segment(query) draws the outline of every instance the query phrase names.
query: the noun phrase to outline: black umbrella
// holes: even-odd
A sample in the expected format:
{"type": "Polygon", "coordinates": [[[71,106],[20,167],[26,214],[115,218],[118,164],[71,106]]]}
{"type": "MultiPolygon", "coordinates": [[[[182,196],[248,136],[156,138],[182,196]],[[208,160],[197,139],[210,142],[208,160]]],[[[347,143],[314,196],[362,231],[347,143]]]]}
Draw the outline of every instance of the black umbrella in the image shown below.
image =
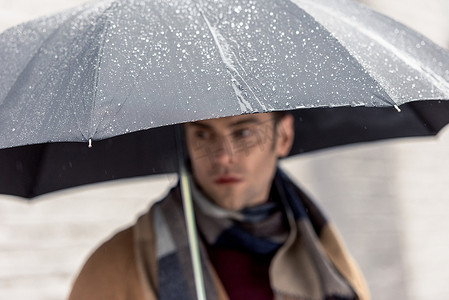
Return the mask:
{"type": "Polygon", "coordinates": [[[397,23],[354,2],[341,0],[299,1],[278,0],[272,1],[223,0],[219,1],[181,0],[167,2],[159,0],[127,1],[109,1],[87,4],[59,14],[29,22],[10,29],[0,35],[0,146],[0,161],[2,168],[0,175],[0,193],[31,197],[63,188],[107,180],[176,171],[177,167],[172,125],[188,121],[258,112],[289,110],[296,116],[297,137],[292,154],[351,143],[404,136],[434,135],[448,122],[449,74],[449,54],[422,36],[397,23]],[[94,148],[86,148],[93,140],[94,148]]]}

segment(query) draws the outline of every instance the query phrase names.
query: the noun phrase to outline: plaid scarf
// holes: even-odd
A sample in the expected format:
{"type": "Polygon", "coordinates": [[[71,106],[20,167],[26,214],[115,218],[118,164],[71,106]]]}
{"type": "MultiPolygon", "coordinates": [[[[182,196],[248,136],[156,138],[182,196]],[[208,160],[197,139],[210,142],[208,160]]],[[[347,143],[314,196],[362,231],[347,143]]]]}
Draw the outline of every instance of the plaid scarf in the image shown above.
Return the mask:
{"type": "MultiPolygon", "coordinates": [[[[332,246],[333,250],[324,249],[319,236],[326,226],[330,226],[321,212],[315,205],[282,171],[278,170],[274,180],[269,202],[265,204],[238,212],[229,211],[215,205],[206,198],[196,187],[192,186],[197,225],[204,241],[199,242],[207,300],[218,299],[213,268],[208,260],[204,244],[225,246],[261,254],[275,253],[270,266],[270,284],[276,299],[297,299],[324,300],[339,299],[343,300],[360,299],[354,291],[363,287],[363,280],[351,260],[338,240],[332,246]],[[335,251],[338,262],[335,266],[329,257],[335,251]]],[[[196,297],[182,205],[179,192],[179,187],[175,187],[165,199],[152,207],[150,214],[156,237],[156,250],[158,286],[158,298],[163,300],[172,299],[195,299],[196,297]]]]}
{"type": "Polygon", "coordinates": [[[212,203],[198,190],[196,186],[192,186],[192,195],[196,208],[196,218],[197,224],[204,241],[209,245],[224,248],[238,250],[264,256],[272,254],[278,250],[287,239],[289,230],[288,221],[282,209],[282,204],[278,201],[279,197],[274,197],[275,189],[272,189],[270,200],[263,204],[237,211],[232,211],[224,209],[212,203]]]}

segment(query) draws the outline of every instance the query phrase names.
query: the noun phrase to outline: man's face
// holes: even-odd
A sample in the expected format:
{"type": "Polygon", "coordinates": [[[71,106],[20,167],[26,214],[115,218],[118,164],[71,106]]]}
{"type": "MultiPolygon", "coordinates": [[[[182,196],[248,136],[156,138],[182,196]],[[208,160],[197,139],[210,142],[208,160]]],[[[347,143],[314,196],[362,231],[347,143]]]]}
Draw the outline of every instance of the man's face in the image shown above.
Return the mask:
{"type": "Polygon", "coordinates": [[[277,159],[288,154],[293,140],[293,118],[289,115],[281,119],[278,125],[274,127],[273,113],[265,113],[222,118],[189,123],[185,125],[187,147],[191,161],[194,179],[205,194],[221,207],[232,210],[238,210],[265,202],[268,198],[272,180],[276,171],[277,159]]]}

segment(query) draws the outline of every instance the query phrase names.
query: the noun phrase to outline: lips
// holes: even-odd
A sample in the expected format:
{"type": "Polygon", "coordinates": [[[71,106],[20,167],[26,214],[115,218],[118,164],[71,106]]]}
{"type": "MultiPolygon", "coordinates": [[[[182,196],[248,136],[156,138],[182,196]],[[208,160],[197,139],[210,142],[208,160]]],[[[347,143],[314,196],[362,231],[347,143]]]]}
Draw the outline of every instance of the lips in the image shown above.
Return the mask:
{"type": "Polygon", "coordinates": [[[214,183],[219,184],[233,184],[241,182],[242,180],[236,177],[230,176],[222,176],[214,180],[214,183]]]}

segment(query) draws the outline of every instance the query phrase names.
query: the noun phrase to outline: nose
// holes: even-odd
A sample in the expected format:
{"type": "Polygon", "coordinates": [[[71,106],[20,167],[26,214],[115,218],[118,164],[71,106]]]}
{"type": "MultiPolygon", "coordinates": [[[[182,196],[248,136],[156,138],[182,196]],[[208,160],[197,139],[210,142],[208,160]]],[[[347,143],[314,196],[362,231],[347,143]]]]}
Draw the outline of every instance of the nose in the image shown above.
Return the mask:
{"type": "Polygon", "coordinates": [[[235,162],[235,154],[232,146],[230,142],[226,137],[222,137],[222,138],[216,140],[214,147],[211,147],[212,153],[211,152],[212,163],[215,165],[226,165],[231,164],[235,162]]]}

